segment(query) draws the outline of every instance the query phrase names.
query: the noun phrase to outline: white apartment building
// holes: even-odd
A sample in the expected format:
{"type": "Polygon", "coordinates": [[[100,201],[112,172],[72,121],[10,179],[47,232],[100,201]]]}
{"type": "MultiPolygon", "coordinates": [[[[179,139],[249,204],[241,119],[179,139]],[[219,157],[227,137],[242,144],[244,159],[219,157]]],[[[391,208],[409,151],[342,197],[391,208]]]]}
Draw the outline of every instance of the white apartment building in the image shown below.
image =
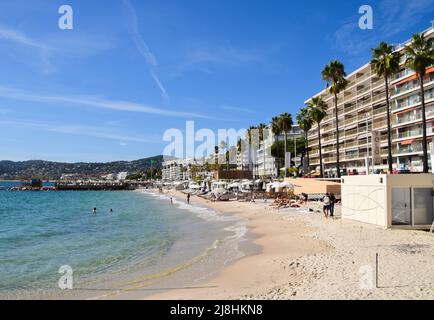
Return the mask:
{"type": "MultiPolygon", "coordinates": [[[[367,63],[347,76],[349,84],[346,90],[338,95],[338,103],[340,146],[340,160],[341,168],[350,171],[356,170],[360,173],[366,173],[366,164],[372,156],[370,135],[373,129],[381,133],[381,163],[374,168],[387,170],[387,114],[385,84],[383,78],[377,76],[371,64],[367,63]]],[[[422,135],[420,85],[415,73],[405,66],[406,56],[401,57],[401,70],[390,82],[390,102],[391,112],[393,169],[402,170],[409,170],[413,172],[422,172],[422,135]]],[[[314,96],[321,96],[328,105],[328,115],[321,124],[323,165],[326,173],[335,174],[336,160],[336,130],[334,100],[333,96],[326,89],[314,96]]],[[[434,162],[433,146],[434,134],[434,67],[430,67],[424,80],[428,139],[430,158],[430,171],[434,162]]],[[[310,161],[311,169],[319,169],[318,129],[315,125],[308,135],[309,145],[312,149],[310,153],[310,161]]],[[[432,27],[424,31],[426,37],[434,37],[434,30],[432,27]]],[[[410,44],[409,40],[404,44],[396,47],[396,51],[403,52],[404,46],[410,44]]]]}
{"type": "Polygon", "coordinates": [[[199,166],[205,163],[206,159],[174,159],[176,160],[164,161],[162,165],[162,181],[184,181],[193,179],[192,170],[192,166],[199,166]]]}
{"type": "MultiPolygon", "coordinates": [[[[248,148],[242,153],[237,153],[237,168],[246,170],[251,169],[254,176],[277,176],[279,173],[279,169],[277,165],[277,159],[271,155],[271,147],[275,142],[275,138],[271,132],[266,136],[265,141],[261,141],[257,150],[252,149],[249,158],[249,152],[248,148]]],[[[291,130],[287,135],[287,144],[295,143],[295,139],[302,137],[303,133],[298,125],[294,125],[291,130]]],[[[278,138],[279,141],[284,141],[284,136],[282,133],[278,138]]]]}

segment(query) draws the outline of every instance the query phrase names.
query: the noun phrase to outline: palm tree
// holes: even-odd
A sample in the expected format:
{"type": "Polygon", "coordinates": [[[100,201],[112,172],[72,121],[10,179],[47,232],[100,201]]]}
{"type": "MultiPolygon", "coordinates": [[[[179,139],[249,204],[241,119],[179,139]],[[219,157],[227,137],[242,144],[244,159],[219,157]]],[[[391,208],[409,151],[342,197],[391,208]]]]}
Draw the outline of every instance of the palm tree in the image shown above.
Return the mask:
{"type": "Polygon", "coordinates": [[[219,166],[219,148],[216,144],[214,152],[215,154],[215,168],[217,169],[219,168],[218,164],[219,166]]]}
{"type": "Polygon", "coordinates": [[[279,156],[278,139],[279,137],[282,132],[280,126],[280,124],[279,117],[273,117],[271,123],[271,130],[274,135],[277,148],[277,163],[278,171],[280,167],[279,162],[279,156]]]}
{"type": "Polygon", "coordinates": [[[224,159],[226,159],[225,151],[227,147],[227,145],[225,141],[223,139],[219,144],[219,151],[222,152],[222,157],[222,161],[225,161],[226,163],[226,160],[223,160],[224,159]]]}
{"type": "Polygon", "coordinates": [[[426,74],[426,69],[434,64],[434,54],[433,39],[426,39],[423,34],[417,34],[413,36],[411,45],[405,47],[405,52],[407,57],[406,64],[414,71],[415,71],[419,78],[421,94],[422,113],[423,133],[423,172],[427,174],[429,170],[428,163],[427,131],[426,116],[425,97],[424,82],[424,77],[426,74]]]}
{"type": "Polygon", "coordinates": [[[248,160],[249,170],[252,170],[251,151],[252,145],[252,136],[254,132],[255,129],[256,131],[256,127],[252,126],[247,129],[248,154],[248,160]]]}
{"type": "Polygon", "coordinates": [[[346,75],[343,64],[339,60],[334,60],[327,65],[322,72],[322,77],[327,83],[327,88],[329,88],[330,94],[334,95],[335,112],[336,130],[336,165],[337,175],[339,179],[341,176],[340,168],[339,135],[339,129],[338,116],[339,118],[338,109],[338,94],[346,88],[349,82],[345,79],[346,75]]]}
{"type": "Polygon", "coordinates": [[[264,176],[265,174],[266,169],[266,165],[265,158],[266,160],[265,153],[265,141],[264,143],[265,137],[265,130],[267,129],[267,125],[260,123],[257,128],[258,128],[259,132],[259,142],[262,142],[263,148],[263,158],[264,176]]]}
{"type": "Polygon", "coordinates": [[[243,150],[243,141],[240,137],[237,141],[237,150],[238,152],[241,156],[241,170],[244,170],[244,166],[243,161],[244,156],[242,152],[243,150]]]}
{"type": "Polygon", "coordinates": [[[312,121],[316,123],[318,127],[318,138],[319,146],[320,168],[320,177],[322,178],[324,177],[323,166],[322,156],[321,135],[320,124],[327,115],[327,108],[328,108],[327,104],[323,101],[321,97],[315,97],[307,104],[308,112],[312,121]]]}
{"type": "Polygon", "coordinates": [[[385,83],[386,94],[387,116],[388,140],[388,170],[390,174],[393,170],[392,165],[393,164],[392,153],[391,130],[390,108],[389,93],[389,78],[398,72],[400,68],[400,55],[398,52],[394,52],[394,47],[382,41],[377,48],[372,49],[372,54],[373,58],[371,62],[377,75],[380,77],[384,77],[385,83]]]}
{"type": "Polygon", "coordinates": [[[313,121],[309,112],[309,110],[306,106],[306,108],[302,108],[296,117],[299,127],[304,131],[305,135],[306,144],[305,149],[307,160],[307,164],[308,172],[310,167],[309,150],[308,137],[308,133],[311,129],[313,124],[313,121]]]}
{"type": "Polygon", "coordinates": [[[279,125],[281,130],[284,134],[284,142],[285,162],[285,176],[287,176],[286,158],[287,146],[287,136],[288,132],[292,129],[293,123],[292,117],[291,114],[286,113],[282,113],[279,117],[279,125]]]}

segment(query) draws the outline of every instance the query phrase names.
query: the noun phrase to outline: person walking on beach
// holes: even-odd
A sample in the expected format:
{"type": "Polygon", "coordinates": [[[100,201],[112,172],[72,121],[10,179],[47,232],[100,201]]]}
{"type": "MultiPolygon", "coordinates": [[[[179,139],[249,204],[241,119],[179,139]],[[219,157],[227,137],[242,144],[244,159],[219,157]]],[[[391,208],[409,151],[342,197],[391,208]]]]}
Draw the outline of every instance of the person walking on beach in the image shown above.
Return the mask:
{"type": "Polygon", "coordinates": [[[336,199],[336,198],[333,193],[330,193],[329,197],[330,199],[330,206],[329,204],[330,211],[329,209],[330,213],[330,217],[333,217],[334,215],[334,210],[336,199]]]}
{"type": "Polygon", "coordinates": [[[172,197],[170,198],[171,204],[172,206],[173,204],[173,198],[172,197]]]}
{"type": "Polygon", "coordinates": [[[187,198],[187,203],[190,204],[190,197],[191,197],[190,193],[188,193],[187,198]]]}
{"type": "Polygon", "coordinates": [[[326,218],[328,218],[329,214],[330,206],[330,198],[328,193],[327,192],[323,199],[323,211],[326,218]]]}

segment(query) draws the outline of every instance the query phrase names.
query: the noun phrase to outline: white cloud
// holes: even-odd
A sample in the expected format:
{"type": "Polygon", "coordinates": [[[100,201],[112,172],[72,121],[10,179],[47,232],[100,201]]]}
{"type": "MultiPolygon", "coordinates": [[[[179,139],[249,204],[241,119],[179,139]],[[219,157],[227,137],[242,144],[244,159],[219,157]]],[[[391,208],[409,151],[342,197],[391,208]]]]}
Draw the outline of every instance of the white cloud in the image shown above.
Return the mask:
{"type": "Polygon", "coordinates": [[[121,111],[143,113],[151,114],[170,117],[195,118],[201,118],[208,119],[211,117],[196,113],[178,111],[163,109],[157,107],[125,101],[114,101],[92,96],[79,96],[57,95],[50,95],[36,94],[10,88],[0,87],[0,97],[16,100],[23,101],[70,104],[91,107],[121,111]]]}
{"type": "Polygon", "coordinates": [[[222,105],[218,107],[218,108],[222,110],[238,112],[251,113],[257,113],[252,110],[247,108],[245,108],[239,107],[227,105],[222,105]]]}
{"type": "Polygon", "coordinates": [[[41,42],[31,38],[23,33],[16,30],[8,29],[9,28],[0,27],[0,39],[8,40],[19,44],[31,47],[42,50],[47,50],[52,48],[49,47],[45,44],[41,42]]]}
{"type": "Polygon", "coordinates": [[[132,5],[128,0],[123,0],[125,6],[128,10],[129,14],[130,31],[132,39],[136,47],[139,52],[144,58],[148,64],[151,70],[150,72],[152,77],[160,91],[165,101],[168,102],[169,98],[167,91],[164,86],[159,77],[158,72],[158,63],[156,58],[154,54],[150,51],[149,47],[140,34],[139,30],[138,21],[138,17],[136,11],[132,5]]]}
{"type": "Polygon", "coordinates": [[[47,35],[43,38],[39,39],[32,37],[25,33],[8,27],[0,26],[0,40],[9,42],[19,46],[19,48],[24,48],[24,51],[19,51],[19,53],[29,54],[30,53],[37,58],[28,59],[26,62],[39,68],[45,73],[51,73],[57,71],[56,66],[52,63],[53,58],[61,57],[68,58],[81,58],[113,48],[115,41],[107,35],[95,37],[93,32],[90,37],[88,34],[84,35],[77,32],[60,35],[47,35]]]}
{"type": "Polygon", "coordinates": [[[390,38],[413,27],[420,22],[425,13],[431,12],[434,5],[434,0],[381,0],[374,9],[374,30],[360,30],[358,26],[358,21],[361,15],[355,15],[346,20],[340,28],[338,28],[331,38],[331,42],[335,48],[348,54],[354,56],[359,56],[364,53],[370,56],[370,49],[375,46],[381,41],[386,41],[390,38]]]}
{"type": "Polygon", "coordinates": [[[112,132],[103,127],[79,125],[73,124],[63,124],[43,122],[23,120],[0,120],[0,125],[18,128],[31,128],[50,132],[54,132],[64,134],[92,137],[111,140],[120,141],[120,143],[130,142],[143,143],[161,143],[161,139],[149,139],[137,136],[125,135],[112,132]]]}
{"type": "Polygon", "coordinates": [[[210,68],[214,66],[222,67],[223,66],[237,67],[253,63],[259,63],[264,62],[262,57],[256,53],[243,51],[230,46],[209,46],[197,45],[195,49],[190,49],[185,55],[184,60],[177,68],[175,75],[181,75],[187,70],[196,68],[202,71],[202,72],[211,73],[210,68]]]}

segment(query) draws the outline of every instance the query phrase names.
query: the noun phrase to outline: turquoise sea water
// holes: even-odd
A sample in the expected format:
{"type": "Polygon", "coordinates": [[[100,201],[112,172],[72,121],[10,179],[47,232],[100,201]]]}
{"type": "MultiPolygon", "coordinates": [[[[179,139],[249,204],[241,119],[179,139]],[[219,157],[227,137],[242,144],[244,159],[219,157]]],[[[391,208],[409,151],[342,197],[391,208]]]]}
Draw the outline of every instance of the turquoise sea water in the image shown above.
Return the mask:
{"type": "Polygon", "coordinates": [[[74,278],[74,286],[82,288],[102,288],[106,286],[121,286],[137,277],[151,277],[172,270],[205,253],[228,237],[234,236],[239,230],[233,228],[233,221],[221,218],[215,213],[207,209],[189,206],[177,200],[172,206],[169,199],[163,196],[155,196],[141,192],[55,192],[51,191],[33,192],[0,191],[0,294],[19,298],[23,294],[58,291],[59,267],[66,265],[72,267],[74,278]],[[97,208],[97,214],[90,213],[93,207],[97,208]]]}

